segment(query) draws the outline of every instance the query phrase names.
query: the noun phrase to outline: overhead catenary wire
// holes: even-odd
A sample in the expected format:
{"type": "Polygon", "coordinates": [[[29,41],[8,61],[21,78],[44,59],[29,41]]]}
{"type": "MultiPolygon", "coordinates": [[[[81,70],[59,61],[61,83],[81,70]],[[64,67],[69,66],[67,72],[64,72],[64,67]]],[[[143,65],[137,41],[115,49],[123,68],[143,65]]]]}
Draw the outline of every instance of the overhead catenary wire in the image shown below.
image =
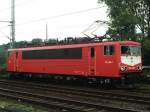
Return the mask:
{"type": "Polygon", "coordinates": [[[91,35],[95,36],[97,35],[93,33],[96,32],[101,26],[102,25],[108,25],[110,23],[107,21],[97,20],[93,22],[89,27],[85,29],[82,33],[87,36],[90,37],[90,36],[91,35]],[[89,32],[90,30],[90,35],[87,33],[88,32],[89,32]]]}
{"type": "Polygon", "coordinates": [[[87,9],[78,11],[66,13],[54,16],[47,17],[34,20],[32,20],[21,23],[16,24],[17,26],[24,25],[37,22],[48,20],[53,19],[61,18],[62,17],[69,16],[73,15],[87,12],[95,10],[106,7],[107,6],[101,6],[103,7],[99,7],[91,8],[87,9]]]}
{"type": "MultiPolygon", "coordinates": [[[[25,2],[17,3],[17,4],[14,4],[15,7],[21,6],[26,4],[30,2],[36,1],[35,0],[24,1],[25,2]]],[[[0,23],[11,23],[11,20],[0,20],[0,23]]],[[[0,12],[2,12],[9,9],[11,9],[12,7],[7,7],[8,8],[0,9],[0,12]]],[[[3,27],[0,27],[0,29],[4,29],[4,28],[7,28],[9,26],[10,27],[10,25],[4,26],[3,27]]],[[[36,0],[37,1],[37,0],[36,0]]]]}
{"type": "MultiPolygon", "coordinates": [[[[62,17],[69,16],[77,14],[84,13],[91,11],[98,10],[98,9],[106,7],[107,6],[103,6],[99,7],[96,7],[82,10],[71,12],[66,13],[58,15],[47,17],[34,20],[32,20],[21,23],[16,24],[16,26],[20,26],[33,23],[47,20],[53,19],[57,19],[62,17]]],[[[105,22],[105,21],[104,20],[104,22],[105,22]]],[[[3,26],[3,28],[4,28],[4,27],[3,26]]]]}
{"type": "MultiPolygon", "coordinates": [[[[62,17],[65,17],[65,16],[71,16],[71,15],[80,14],[80,13],[85,13],[91,11],[97,10],[101,8],[107,7],[106,6],[96,7],[95,8],[89,8],[90,9],[80,10],[80,11],[74,11],[74,12],[64,13],[64,14],[56,15],[56,16],[50,16],[50,17],[40,18],[40,19],[36,19],[36,20],[30,20],[30,21],[26,21],[26,22],[18,23],[16,24],[16,26],[22,26],[23,25],[31,24],[36,22],[45,21],[45,20],[50,20],[50,19],[57,19],[62,17]]],[[[5,28],[5,27],[2,27],[2,28],[5,28]]],[[[6,26],[7,27],[7,26],[6,26]]]]}
{"type": "Polygon", "coordinates": [[[3,32],[0,30],[0,33],[4,35],[7,39],[11,40],[11,38],[3,32]]]}

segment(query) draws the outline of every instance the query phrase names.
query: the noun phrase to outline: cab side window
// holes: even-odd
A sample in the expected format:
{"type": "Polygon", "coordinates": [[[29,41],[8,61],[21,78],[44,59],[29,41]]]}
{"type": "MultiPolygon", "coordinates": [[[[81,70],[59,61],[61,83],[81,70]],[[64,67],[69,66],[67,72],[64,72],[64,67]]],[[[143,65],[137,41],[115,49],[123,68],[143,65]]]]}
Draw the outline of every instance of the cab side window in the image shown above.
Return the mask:
{"type": "Polygon", "coordinates": [[[91,58],[94,58],[95,54],[95,49],[93,48],[91,48],[91,58]]]}
{"type": "Polygon", "coordinates": [[[16,52],[16,60],[18,57],[18,52],[16,52]]]}
{"type": "Polygon", "coordinates": [[[7,55],[9,55],[6,57],[10,57],[12,53],[11,51],[8,51],[7,55]]]}
{"type": "Polygon", "coordinates": [[[104,46],[104,55],[114,55],[115,51],[115,47],[112,45],[107,45],[109,46],[104,46]]]}

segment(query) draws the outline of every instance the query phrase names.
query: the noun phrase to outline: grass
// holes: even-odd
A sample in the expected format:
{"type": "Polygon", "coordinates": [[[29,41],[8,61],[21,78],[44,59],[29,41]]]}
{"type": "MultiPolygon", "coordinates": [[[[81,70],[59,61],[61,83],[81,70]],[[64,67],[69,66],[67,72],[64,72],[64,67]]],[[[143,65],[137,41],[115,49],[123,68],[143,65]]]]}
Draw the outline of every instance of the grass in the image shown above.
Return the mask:
{"type": "Polygon", "coordinates": [[[24,103],[17,101],[19,102],[11,100],[4,98],[0,98],[0,107],[1,109],[5,109],[12,110],[16,112],[48,112],[48,109],[38,106],[38,107],[34,105],[26,104],[28,103],[24,103]]]}

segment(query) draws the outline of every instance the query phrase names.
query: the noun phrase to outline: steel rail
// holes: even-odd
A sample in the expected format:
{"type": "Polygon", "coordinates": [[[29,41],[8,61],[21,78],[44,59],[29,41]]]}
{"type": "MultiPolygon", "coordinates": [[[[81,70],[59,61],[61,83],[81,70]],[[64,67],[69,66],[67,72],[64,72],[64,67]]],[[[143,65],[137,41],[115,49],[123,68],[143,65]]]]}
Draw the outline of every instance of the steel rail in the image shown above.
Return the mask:
{"type": "Polygon", "coordinates": [[[12,90],[8,89],[0,88],[0,95],[2,96],[9,97],[17,99],[21,99],[21,100],[33,103],[45,105],[49,105],[49,106],[53,104],[53,106],[57,106],[58,108],[65,109],[73,111],[87,112],[87,109],[89,112],[89,109],[98,110],[98,109],[100,110],[104,109],[105,110],[116,112],[138,112],[138,111],[131,109],[127,109],[116,107],[114,107],[110,106],[97,103],[93,103],[89,102],[76,100],[64,98],[53,96],[49,96],[38,94],[21,91],[12,90]],[[85,107],[83,109],[79,108],[81,107],[85,107]],[[64,105],[65,102],[65,107],[64,105]],[[77,105],[79,106],[74,106],[77,105]],[[55,105],[54,103],[55,101],[55,105]],[[59,101],[59,105],[58,103],[59,101]],[[67,102],[67,106],[66,104],[67,102]],[[50,101],[52,102],[49,102],[50,101]]]}
{"type": "MultiPolygon", "coordinates": [[[[51,91],[61,93],[72,94],[76,95],[80,95],[88,97],[94,97],[99,99],[103,99],[116,100],[130,102],[134,103],[138,103],[143,104],[150,105],[150,97],[139,96],[135,95],[130,95],[118,93],[114,93],[103,91],[89,91],[81,89],[77,90],[79,89],[67,88],[62,88],[55,86],[52,88],[50,87],[52,86],[43,88],[38,86],[33,85],[35,86],[28,84],[31,86],[24,86],[27,84],[21,85],[19,85],[19,86],[13,83],[14,84],[10,84],[15,86],[16,88],[17,86],[20,87],[34,89],[46,91],[51,91]]],[[[4,83],[2,84],[6,84],[8,87],[9,85],[8,83],[4,83]]],[[[1,85],[2,83],[3,82],[0,82],[1,85]]]]}

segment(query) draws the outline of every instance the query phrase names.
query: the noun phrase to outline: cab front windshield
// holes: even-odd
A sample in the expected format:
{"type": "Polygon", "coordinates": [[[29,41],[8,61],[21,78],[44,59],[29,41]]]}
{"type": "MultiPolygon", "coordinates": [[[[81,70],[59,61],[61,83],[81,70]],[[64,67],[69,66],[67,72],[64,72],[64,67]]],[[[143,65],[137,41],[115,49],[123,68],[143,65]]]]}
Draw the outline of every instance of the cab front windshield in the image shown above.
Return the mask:
{"type": "Polygon", "coordinates": [[[127,56],[141,56],[141,47],[139,46],[121,46],[121,54],[127,56]]]}

